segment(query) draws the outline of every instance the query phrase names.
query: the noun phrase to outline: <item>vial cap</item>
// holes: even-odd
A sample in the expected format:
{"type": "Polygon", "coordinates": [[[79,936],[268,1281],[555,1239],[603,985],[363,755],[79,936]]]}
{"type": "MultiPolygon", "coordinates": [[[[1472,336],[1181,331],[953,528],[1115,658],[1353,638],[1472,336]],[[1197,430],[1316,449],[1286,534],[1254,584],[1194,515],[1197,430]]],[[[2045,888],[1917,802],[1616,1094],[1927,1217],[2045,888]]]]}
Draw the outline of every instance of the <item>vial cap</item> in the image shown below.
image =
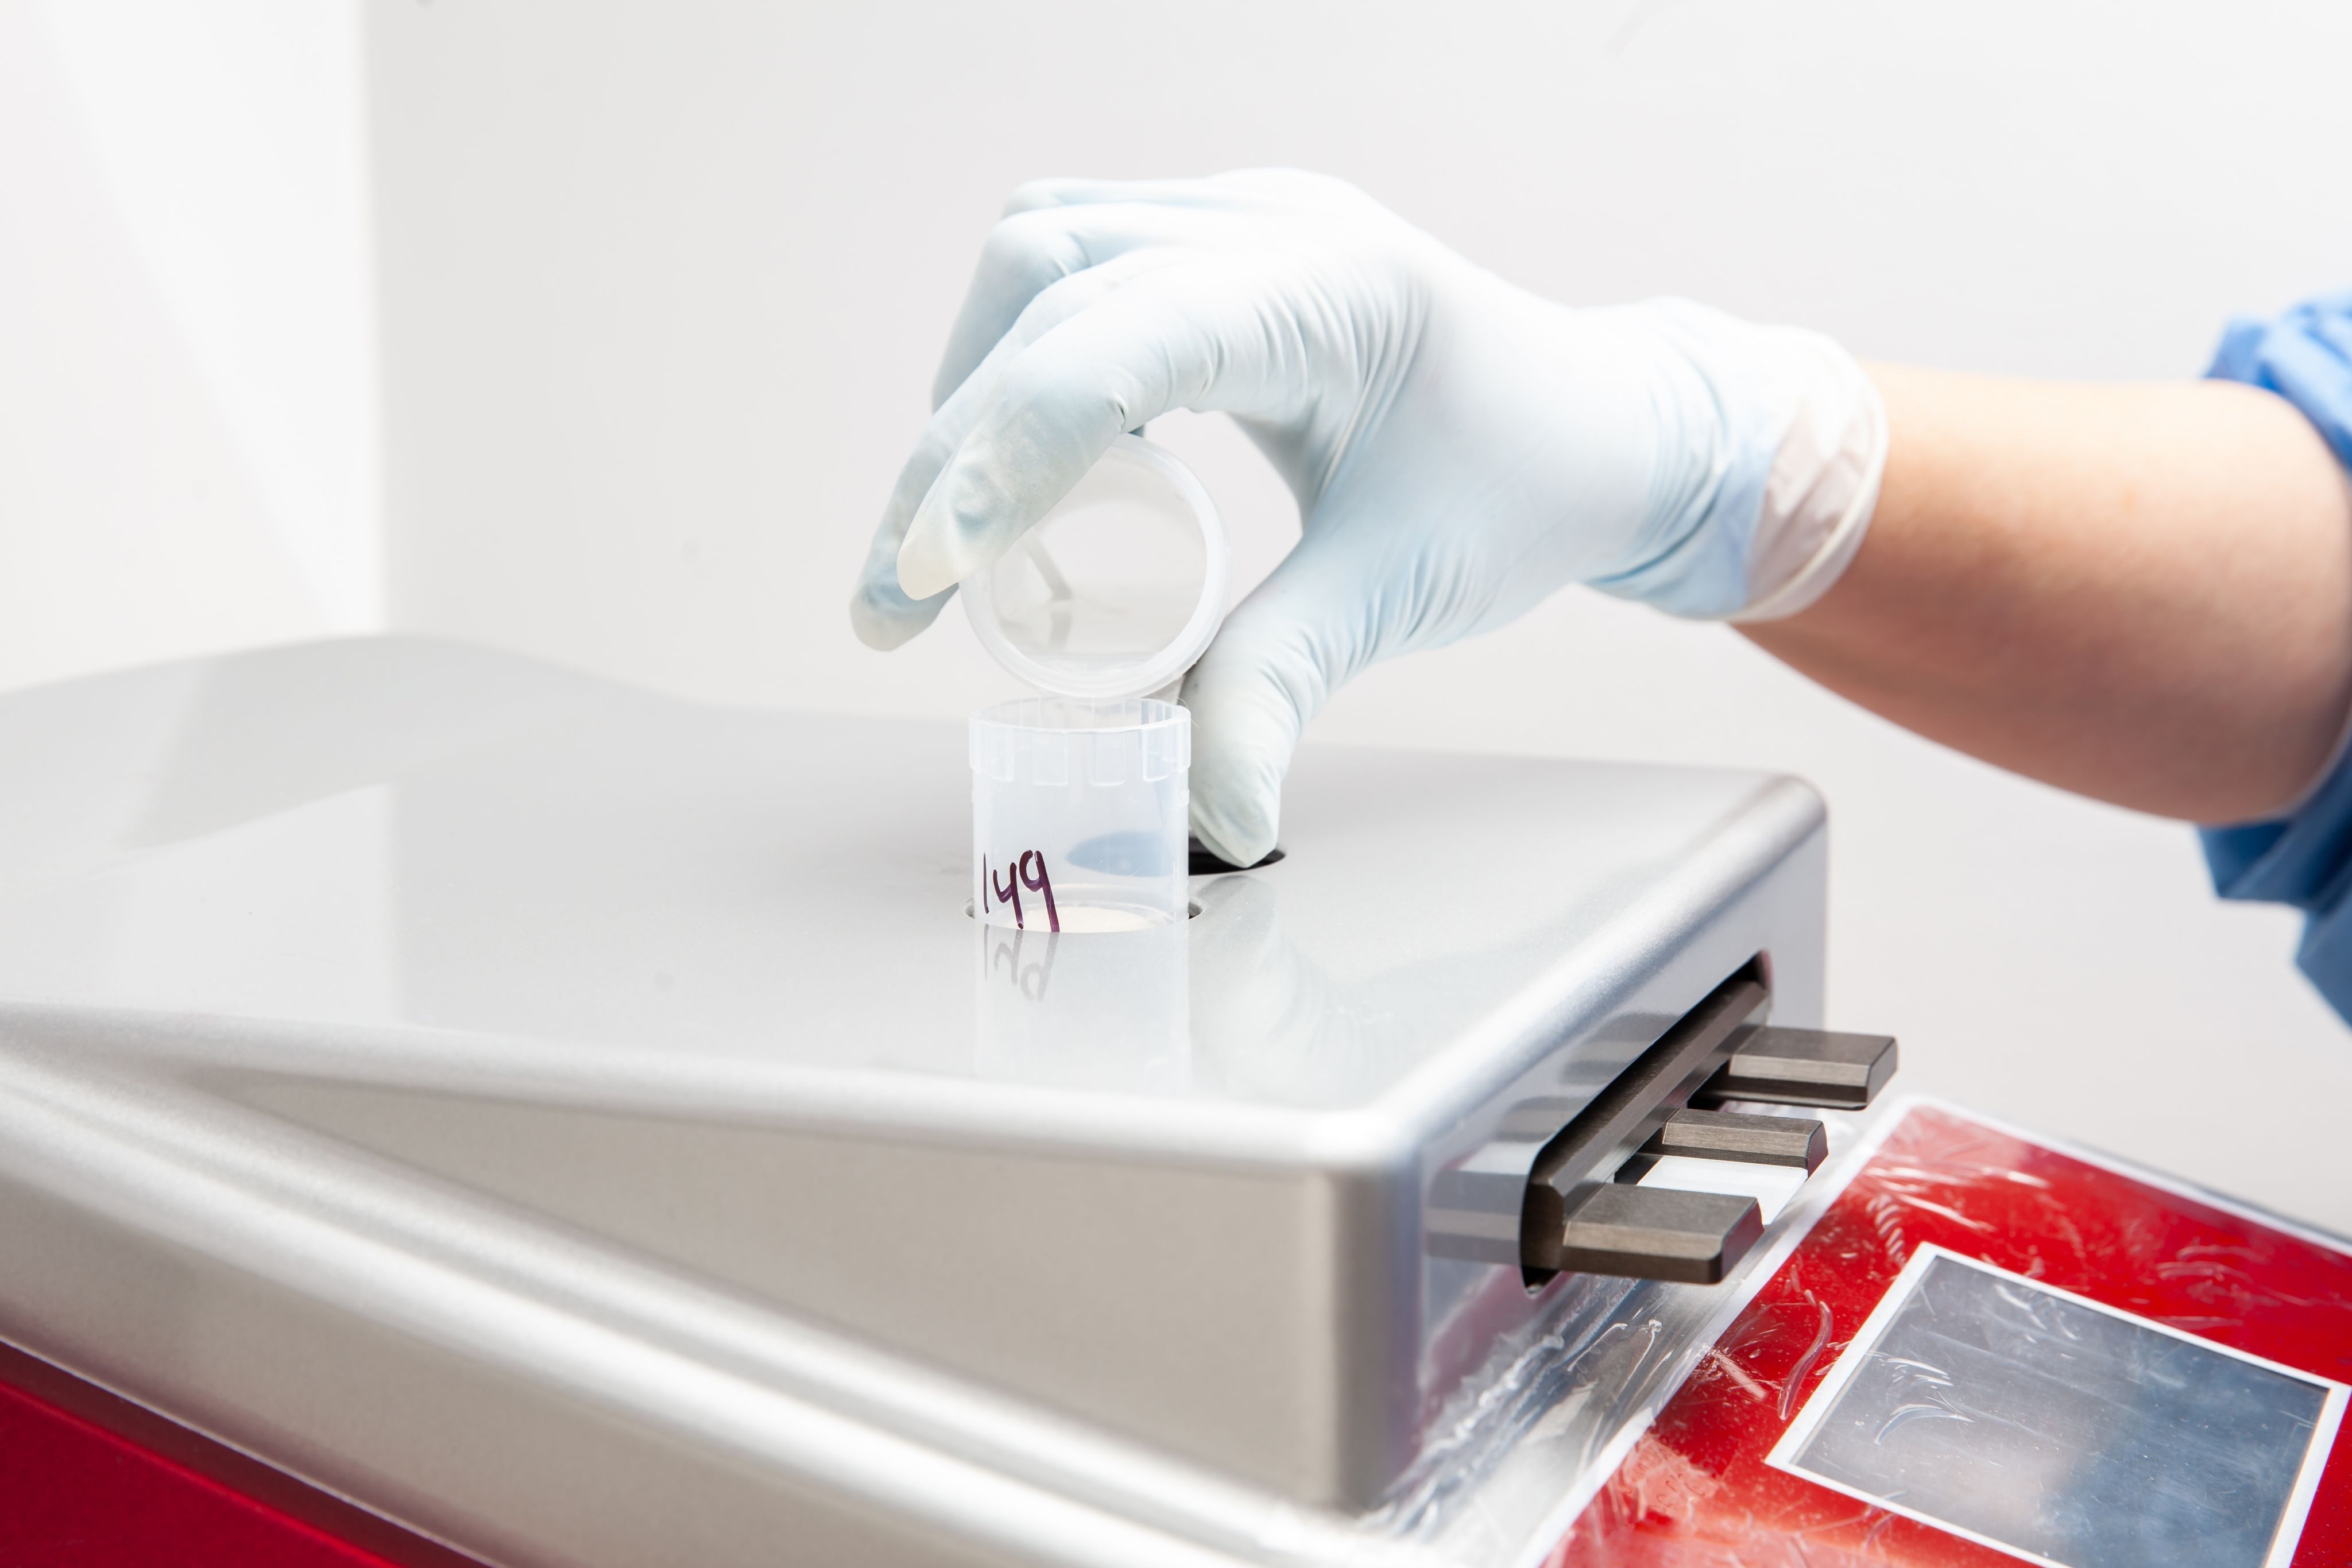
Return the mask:
{"type": "Polygon", "coordinates": [[[1008,671],[1038,690],[1063,696],[1100,700],[1145,695],[1175,683],[1206,649],[1222,622],[1230,577],[1229,548],[1223,525],[1203,486],[1172,455],[1135,436],[1121,434],[1066,497],[1001,559],[961,584],[967,615],[982,644],[1008,671]]]}

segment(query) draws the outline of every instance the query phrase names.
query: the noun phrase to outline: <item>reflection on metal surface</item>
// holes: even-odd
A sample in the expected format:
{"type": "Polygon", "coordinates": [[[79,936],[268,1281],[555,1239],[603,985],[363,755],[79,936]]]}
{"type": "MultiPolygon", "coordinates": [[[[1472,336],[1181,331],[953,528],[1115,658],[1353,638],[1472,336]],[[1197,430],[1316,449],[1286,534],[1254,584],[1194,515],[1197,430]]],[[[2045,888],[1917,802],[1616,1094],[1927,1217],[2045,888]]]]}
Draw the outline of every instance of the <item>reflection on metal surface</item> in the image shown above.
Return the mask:
{"type": "Polygon", "coordinates": [[[1191,1071],[1187,933],[1181,926],[1167,925],[1115,934],[1053,934],[974,923],[979,956],[975,1076],[995,1080],[1176,1092],[1188,1088],[1191,1071]]]}

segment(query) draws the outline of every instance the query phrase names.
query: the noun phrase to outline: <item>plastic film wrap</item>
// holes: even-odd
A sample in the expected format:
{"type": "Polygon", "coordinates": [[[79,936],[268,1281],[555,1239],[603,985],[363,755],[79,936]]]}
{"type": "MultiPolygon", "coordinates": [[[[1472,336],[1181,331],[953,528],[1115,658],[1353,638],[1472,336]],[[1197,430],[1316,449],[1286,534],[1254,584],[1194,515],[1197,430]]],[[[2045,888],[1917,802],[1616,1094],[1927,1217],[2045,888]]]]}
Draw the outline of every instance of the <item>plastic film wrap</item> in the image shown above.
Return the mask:
{"type": "Polygon", "coordinates": [[[1914,1104],[1716,1344],[1545,1559],[1549,1568],[1591,1563],[1651,1568],[2063,1563],[2067,1568],[2289,1567],[2352,1563],[2352,1455],[2336,1439],[2352,1368],[2352,1252],[2342,1243],[2154,1177],[1928,1104],[1914,1104]]]}

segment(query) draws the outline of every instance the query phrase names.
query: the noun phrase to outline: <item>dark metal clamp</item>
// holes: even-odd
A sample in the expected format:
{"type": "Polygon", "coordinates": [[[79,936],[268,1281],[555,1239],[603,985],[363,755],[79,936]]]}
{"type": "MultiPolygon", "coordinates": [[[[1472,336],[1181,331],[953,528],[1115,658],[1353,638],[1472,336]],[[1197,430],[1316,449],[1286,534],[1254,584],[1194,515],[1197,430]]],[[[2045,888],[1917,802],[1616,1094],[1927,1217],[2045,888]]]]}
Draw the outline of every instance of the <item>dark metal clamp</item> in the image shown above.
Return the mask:
{"type": "Polygon", "coordinates": [[[1727,1101],[1850,1110],[1867,1106],[1897,1068],[1897,1045],[1892,1037],[1770,1027],[1762,1022],[1770,993],[1753,964],[1717,988],[1647,1050],[1543,1146],[1530,1170],[1521,1213],[1520,1260],[1530,1285],[1566,1270],[1698,1283],[1719,1281],[1760,1236],[1765,1223],[1755,1197],[1636,1186],[1660,1157],[1674,1155],[1815,1169],[1826,1155],[1826,1131],[1819,1120],[1722,1111],[1727,1101]]]}

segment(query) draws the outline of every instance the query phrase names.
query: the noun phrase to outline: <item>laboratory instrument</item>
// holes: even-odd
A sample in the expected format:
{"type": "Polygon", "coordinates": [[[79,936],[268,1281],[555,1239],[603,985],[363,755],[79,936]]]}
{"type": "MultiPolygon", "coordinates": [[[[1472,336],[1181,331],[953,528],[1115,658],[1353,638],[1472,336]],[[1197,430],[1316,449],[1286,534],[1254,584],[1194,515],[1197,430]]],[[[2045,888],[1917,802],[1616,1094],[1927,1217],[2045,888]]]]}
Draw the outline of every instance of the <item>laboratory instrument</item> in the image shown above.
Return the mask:
{"type": "MultiPolygon", "coordinates": [[[[507,1564],[764,1563],[1359,1564],[1524,1568],[1622,1521],[1640,1478],[1689,1464],[1670,1401],[1713,1388],[1784,1430],[1840,1357],[1809,1290],[1849,1336],[1872,1307],[1835,1270],[1891,1291],[1900,1249],[1928,1240],[2008,1270],[2106,1248],[2098,1197],[1985,1133],[1901,1145],[1870,1105],[1895,1063],[1891,1040],[1821,1029],[1826,820],[1809,788],[1768,774],[1306,747],[1281,862],[1188,880],[1197,916],[1109,940],[983,922],[968,913],[967,733],[955,725],[701,706],[460,643],[367,637],[194,661],[0,697],[0,1326],[12,1398],[184,1435],[173,1451],[380,1521],[395,1561],[507,1564]]],[[[2126,1215],[2166,1310],[2286,1254],[2193,1202],[2163,1224],[2126,1215]]],[[[2249,1408],[2328,1413],[2328,1380],[2273,1333],[2249,1408]]],[[[2312,1253],[2266,1322],[2339,1329],[2352,1284],[2312,1253]]],[[[1808,1448],[1789,1518],[1826,1499],[1869,1522],[1873,1476],[1808,1448]]],[[[2316,1540],[2336,1504],[2288,1486],[2266,1518],[2316,1540]]],[[[2277,1428],[2271,1452],[2305,1467],[2320,1437],[2277,1428]]],[[[2078,1270],[2041,1282],[2088,1298],[2114,1289],[2078,1270]]]]}

